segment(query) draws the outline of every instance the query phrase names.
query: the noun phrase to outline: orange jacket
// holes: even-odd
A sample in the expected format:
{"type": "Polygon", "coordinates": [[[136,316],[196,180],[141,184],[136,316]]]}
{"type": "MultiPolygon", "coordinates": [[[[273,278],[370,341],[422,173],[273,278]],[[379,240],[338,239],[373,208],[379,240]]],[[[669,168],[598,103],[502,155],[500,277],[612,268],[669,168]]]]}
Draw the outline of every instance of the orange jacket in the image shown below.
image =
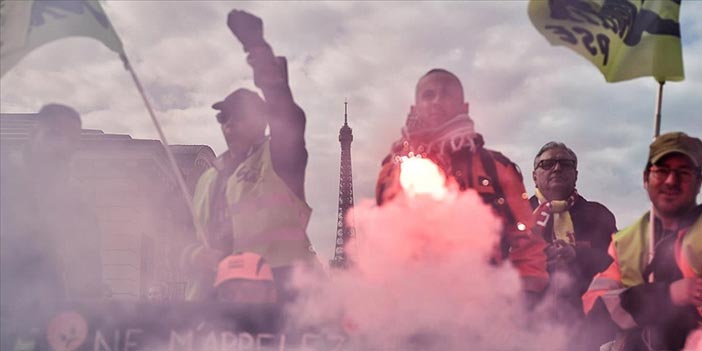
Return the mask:
{"type": "MultiPolygon", "coordinates": [[[[438,165],[451,169],[447,176],[456,181],[462,191],[471,187],[480,194],[484,201],[492,206],[498,216],[502,217],[504,226],[502,248],[496,255],[496,261],[502,261],[506,255],[519,272],[527,291],[542,291],[548,283],[548,274],[546,270],[546,258],[544,251],[546,244],[541,237],[531,234],[534,220],[521,174],[517,166],[501,153],[481,148],[474,154],[466,148],[452,154],[449,168],[438,161],[438,165]]],[[[378,205],[393,198],[402,191],[399,181],[399,166],[388,157],[385,161],[379,175],[376,188],[376,198],[378,205]]]]}

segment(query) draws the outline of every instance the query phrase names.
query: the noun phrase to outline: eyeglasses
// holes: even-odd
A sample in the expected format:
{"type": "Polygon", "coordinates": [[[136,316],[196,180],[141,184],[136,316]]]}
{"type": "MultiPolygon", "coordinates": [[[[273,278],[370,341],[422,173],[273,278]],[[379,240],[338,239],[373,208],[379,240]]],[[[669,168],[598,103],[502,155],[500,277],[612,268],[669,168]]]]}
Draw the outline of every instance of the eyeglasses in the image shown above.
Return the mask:
{"type": "Polygon", "coordinates": [[[538,163],[536,168],[541,168],[545,170],[551,170],[555,168],[556,164],[560,164],[561,168],[565,170],[574,170],[576,167],[576,161],[569,159],[546,159],[548,160],[543,160],[538,163]]]}
{"type": "Polygon", "coordinates": [[[649,168],[650,176],[656,181],[660,182],[664,181],[668,178],[671,173],[673,173],[679,178],[681,182],[689,182],[693,180],[696,176],[696,172],[692,169],[682,168],[684,169],[673,169],[665,167],[654,167],[649,168]]]}

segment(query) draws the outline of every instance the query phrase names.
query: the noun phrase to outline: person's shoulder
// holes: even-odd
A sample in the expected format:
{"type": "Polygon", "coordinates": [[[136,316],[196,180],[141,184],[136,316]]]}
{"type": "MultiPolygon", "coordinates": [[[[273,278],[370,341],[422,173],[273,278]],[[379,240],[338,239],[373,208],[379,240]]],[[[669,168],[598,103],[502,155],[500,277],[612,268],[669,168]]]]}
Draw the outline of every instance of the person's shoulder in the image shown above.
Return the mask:
{"type": "Polygon", "coordinates": [[[604,205],[600,202],[587,200],[586,198],[579,194],[578,193],[579,201],[583,207],[590,211],[596,212],[602,214],[609,215],[613,217],[614,217],[613,213],[604,205]]]}
{"type": "Polygon", "coordinates": [[[523,181],[523,175],[521,170],[519,166],[502,153],[498,151],[490,149],[483,148],[486,152],[490,154],[491,158],[495,161],[496,170],[500,175],[505,176],[513,175],[517,177],[519,181],[523,181]]]}
{"type": "Polygon", "coordinates": [[[198,177],[195,189],[196,194],[205,190],[209,188],[210,184],[216,179],[218,172],[215,166],[211,166],[200,174],[200,176],[198,177]]]}
{"type": "Polygon", "coordinates": [[[623,240],[627,240],[633,237],[637,237],[641,234],[644,229],[644,226],[648,226],[649,222],[649,212],[646,212],[632,223],[622,229],[618,230],[614,235],[613,238],[617,243],[623,240]]]}
{"type": "Polygon", "coordinates": [[[216,167],[212,166],[211,166],[205,170],[201,173],[200,178],[207,178],[211,177],[217,173],[218,171],[216,167]]]}
{"type": "Polygon", "coordinates": [[[492,157],[494,160],[502,165],[507,167],[512,165],[516,166],[516,164],[509,159],[509,158],[499,151],[486,148],[484,148],[492,157]]]}

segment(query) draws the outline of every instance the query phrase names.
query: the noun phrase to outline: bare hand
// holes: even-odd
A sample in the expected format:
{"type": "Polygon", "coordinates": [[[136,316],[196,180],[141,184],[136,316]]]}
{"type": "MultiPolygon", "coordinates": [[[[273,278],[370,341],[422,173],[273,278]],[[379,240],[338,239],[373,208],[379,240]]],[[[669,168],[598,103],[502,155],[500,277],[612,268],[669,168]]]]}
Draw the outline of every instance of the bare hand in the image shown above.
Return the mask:
{"type": "Polygon", "coordinates": [[[702,306],[702,278],[685,278],[673,282],[670,286],[670,292],[671,300],[674,305],[682,306],[687,305],[702,306]]]}
{"type": "Polygon", "coordinates": [[[228,26],[232,32],[242,44],[247,52],[248,52],[250,48],[265,45],[265,42],[263,36],[263,25],[261,19],[247,12],[238,10],[233,10],[229,13],[227,22],[228,26]]]}

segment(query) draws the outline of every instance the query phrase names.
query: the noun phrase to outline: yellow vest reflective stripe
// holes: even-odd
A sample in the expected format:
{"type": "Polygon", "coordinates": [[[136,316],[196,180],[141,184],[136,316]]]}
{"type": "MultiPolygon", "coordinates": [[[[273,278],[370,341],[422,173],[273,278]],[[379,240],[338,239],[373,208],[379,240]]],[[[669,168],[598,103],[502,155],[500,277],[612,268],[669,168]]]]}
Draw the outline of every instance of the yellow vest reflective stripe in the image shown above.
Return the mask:
{"type": "MultiPolygon", "coordinates": [[[[648,212],[635,223],[619,232],[613,238],[618,259],[622,285],[626,288],[644,283],[643,272],[647,264],[647,254],[648,250],[650,225],[649,218],[650,216],[648,212]]],[[[691,274],[700,277],[702,267],[702,217],[696,219],[692,226],[677,233],[675,248],[676,262],[686,278],[691,274]]]]}
{"type": "MultiPolygon", "coordinates": [[[[226,189],[226,200],[234,235],[233,246],[235,252],[253,252],[262,255],[273,268],[292,264],[296,261],[308,262],[316,257],[305,231],[312,211],[307,204],[296,196],[274,170],[270,155],[270,141],[266,141],[245,160],[241,163],[227,180],[226,189]]],[[[201,223],[208,223],[210,215],[210,204],[217,172],[213,167],[202,174],[198,183],[194,201],[195,208],[201,223]]]]}

